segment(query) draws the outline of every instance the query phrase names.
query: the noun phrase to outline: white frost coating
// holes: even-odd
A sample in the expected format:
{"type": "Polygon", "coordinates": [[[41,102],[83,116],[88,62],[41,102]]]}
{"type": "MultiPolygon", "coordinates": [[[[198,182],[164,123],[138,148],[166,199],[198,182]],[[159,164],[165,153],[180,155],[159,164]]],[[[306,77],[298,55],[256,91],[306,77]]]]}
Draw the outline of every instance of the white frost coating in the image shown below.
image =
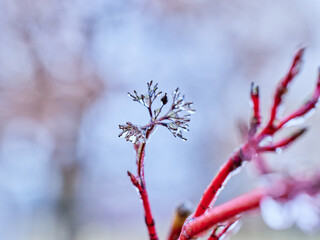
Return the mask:
{"type": "Polygon", "coordinates": [[[286,127],[290,127],[300,125],[304,123],[308,119],[315,113],[315,108],[312,109],[304,115],[296,118],[292,119],[285,124],[284,126],[286,127]]]}
{"type": "Polygon", "coordinates": [[[264,221],[269,227],[273,229],[280,230],[286,229],[292,226],[294,219],[292,215],[289,203],[280,203],[269,197],[266,197],[261,203],[261,215],[264,221]]]}
{"type": "Polygon", "coordinates": [[[242,225],[242,222],[239,220],[238,220],[232,224],[229,228],[227,232],[223,235],[221,239],[223,240],[224,239],[228,239],[225,237],[232,235],[232,236],[236,235],[239,231],[242,225]]]}
{"type": "Polygon", "coordinates": [[[277,154],[281,154],[283,150],[283,149],[279,147],[275,149],[275,150],[277,154]]]}
{"type": "Polygon", "coordinates": [[[261,215],[266,224],[270,227],[277,230],[282,230],[291,227],[294,223],[304,232],[310,234],[315,233],[320,227],[320,212],[319,203],[316,198],[314,198],[306,194],[300,194],[292,200],[285,203],[282,203],[271,198],[270,197],[263,200],[261,204],[261,215]]]}
{"type": "Polygon", "coordinates": [[[319,209],[316,204],[315,199],[314,199],[310,196],[306,194],[299,194],[293,201],[293,205],[292,212],[294,216],[296,224],[300,229],[306,233],[314,233],[320,226],[320,218],[319,220],[320,213],[319,209]]]}
{"type": "Polygon", "coordinates": [[[271,136],[266,136],[259,144],[260,147],[265,146],[266,146],[273,143],[273,137],[271,136]]]}
{"type": "MultiPolygon", "coordinates": [[[[134,136],[130,136],[129,139],[131,142],[136,142],[136,136],[132,135],[134,136]]],[[[127,134],[127,133],[126,132],[126,134],[127,134]]]]}

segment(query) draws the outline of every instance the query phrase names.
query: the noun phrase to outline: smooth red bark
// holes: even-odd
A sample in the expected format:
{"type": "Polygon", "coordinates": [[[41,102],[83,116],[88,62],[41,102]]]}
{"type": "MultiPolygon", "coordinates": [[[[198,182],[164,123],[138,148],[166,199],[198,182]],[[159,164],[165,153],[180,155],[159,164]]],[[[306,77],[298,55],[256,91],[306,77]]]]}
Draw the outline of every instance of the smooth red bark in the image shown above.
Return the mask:
{"type": "Polygon", "coordinates": [[[234,164],[233,158],[230,158],[220,169],[215,177],[209,185],[205,191],[201,200],[200,201],[194,214],[194,217],[197,217],[203,214],[207,209],[215,196],[216,196],[217,192],[222,186],[226,181],[227,178],[232,170],[235,169],[234,164]]]}
{"type": "Polygon", "coordinates": [[[216,224],[227,220],[235,216],[244,212],[258,208],[261,200],[267,193],[266,189],[258,189],[246,194],[239,197],[233,199],[225,203],[208,210],[205,215],[202,215],[187,223],[181,233],[179,240],[187,240],[194,236],[195,236],[211,228],[216,224]]]}

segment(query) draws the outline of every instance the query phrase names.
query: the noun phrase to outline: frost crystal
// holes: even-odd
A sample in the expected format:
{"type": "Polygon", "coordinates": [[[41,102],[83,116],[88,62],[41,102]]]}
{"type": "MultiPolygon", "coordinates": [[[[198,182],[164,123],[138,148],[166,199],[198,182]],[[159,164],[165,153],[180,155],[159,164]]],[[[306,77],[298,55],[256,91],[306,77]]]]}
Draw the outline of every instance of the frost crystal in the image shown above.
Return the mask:
{"type": "Polygon", "coordinates": [[[173,136],[181,138],[183,140],[187,139],[183,136],[183,132],[189,130],[190,114],[196,112],[192,107],[193,102],[185,102],[185,97],[180,92],[178,87],[173,93],[172,98],[172,103],[167,113],[162,116],[160,116],[164,106],[169,102],[168,96],[166,92],[160,99],[160,108],[154,109],[152,108],[152,104],[154,103],[158,96],[162,95],[162,91],[158,91],[158,84],[153,84],[153,80],[149,83],[147,83],[148,90],[146,94],[138,94],[135,90],[132,95],[132,93],[127,93],[132,100],[141,104],[148,109],[149,114],[151,119],[150,123],[145,126],[141,126],[135,125],[128,121],[125,125],[119,125],[119,127],[122,131],[119,135],[119,137],[123,136],[127,140],[135,143],[140,142],[146,142],[147,138],[148,138],[147,134],[148,130],[158,125],[166,127],[173,135],[173,136]]]}
{"type": "Polygon", "coordinates": [[[184,97],[185,99],[184,95],[181,95],[181,94],[178,87],[173,93],[173,102],[169,111],[165,116],[165,120],[163,123],[164,126],[168,128],[168,129],[175,137],[179,137],[183,140],[188,140],[181,134],[185,131],[189,131],[189,127],[188,123],[190,122],[190,115],[196,111],[192,108],[192,102],[185,102],[184,97]]]}
{"type": "Polygon", "coordinates": [[[269,197],[266,197],[261,203],[261,215],[265,223],[271,228],[277,230],[282,230],[291,227],[294,222],[294,221],[290,208],[290,204],[289,204],[285,202],[280,202],[273,199],[269,197]]]}
{"type": "Polygon", "coordinates": [[[307,194],[303,193],[298,195],[293,199],[286,202],[281,202],[271,198],[267,198],[263,200],[261,204],[262,216],[264,220],[271,228],[279,230],[285,229],[290,227],[295,224],[304,232],[309,234],[317,231],[320,227],[320,211],[319,204],[316,198],[312,197],[307,194]]]}
{"type": "Polygon", "coordinates": [[[146,142],[146,130],[142,129],[140,126],[132,124],[131,122],[128,122],[124,125],[119,125],[119,129],[123,130],[122,131],[119,135],[119,137],[123,137],[127,140],[125,141],[130,141],[134,143],[136,143],[139,141],[146,142]]]}
{"type": "Polygon", "coordinates": [[[151,83],[147,83],[148,88],[148,92],[145,94],[138,95],[136,91],[137,90],[134,90],[134,94],[132,94],[128,92],[128,94],[132,99],[134,101],[138,102],[147,108],[151,108],[151,106],[154,101],[158,96],[162,94],[162,91],[158,92],[158,86],[157,82],[153,87],[153,81],[149,82],[151,83]]]}

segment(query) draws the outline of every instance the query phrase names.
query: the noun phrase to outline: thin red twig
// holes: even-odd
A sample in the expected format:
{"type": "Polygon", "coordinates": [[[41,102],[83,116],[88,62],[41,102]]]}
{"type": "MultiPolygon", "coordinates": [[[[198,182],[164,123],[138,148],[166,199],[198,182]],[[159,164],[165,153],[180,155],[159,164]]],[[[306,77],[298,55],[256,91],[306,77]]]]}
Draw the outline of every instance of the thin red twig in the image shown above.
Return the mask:
{"type": "Polygon", "coordinates": [[[277,142],[266,146],[260,147],[258,149],[259,152],[275,151],[278,149],[282,149],[289,146],[291,144],[297,139],[304,134],[307,130],[307,128],[304,128],[300,129],[295,132],[290,136],[277,142]]]}
{"type": "Polygon", "coordinates": [[[313,94],[310,99],[297,110],[285,118],[278,124],[278,128],[281,128],[286,124],[293,119],[295,119],[303,116],[309,112],[311,110],[315,108],[319,98],[320,94],[320,70],[319,68],[317,83],[316,87],[313,94]]]}
{"type": "Polygon", "coordinates": [[[155,227],[153,216],[152,216],[150,204],[147,192],[145,188],[145,185],[141,185],[134,175],[130,172],[128,170],[128,176],[129,176],[131,181],[135,187],[139,190],[139,194],[140,194],[144,209],[145,217],[145,221],[148,229],[149,235],[149,239],[152,240],[158,240],[158,238],[155,227]]]}
{"type": "Polygon", "coordinates": [[[277,110],[282,101],[283,96],[287,93],[288,85],[299,72],[302,61],[302,57],[305,49],[301,48],[296,54],[293,61],[291,66],[290,69],[285,77],[280,81],[275,93],[273,105],[270,112],[270,118],[268,123],[267,126],[272,126],[276,118],[277,110]]]}
{"type": "MultiPolygon", "coordinates": [[[[139,192],[143,205],[145,217],[145,221],[148,231],[150,240],[158,240],[158,236],[156,231],[154,218],[153,217],[146,187],[145,179],[144,174],[144,160],[146,143],[144,142],[140,143],[134,144],[134,148],[136,152],[137,160],[137,176],[134,176],[131,172],[127,172],[133,185],[139,190],[139,192]]],[[[154,128],[154,125],[149,128],[147,132],[146,137],[148,139],[154,128]]]]}

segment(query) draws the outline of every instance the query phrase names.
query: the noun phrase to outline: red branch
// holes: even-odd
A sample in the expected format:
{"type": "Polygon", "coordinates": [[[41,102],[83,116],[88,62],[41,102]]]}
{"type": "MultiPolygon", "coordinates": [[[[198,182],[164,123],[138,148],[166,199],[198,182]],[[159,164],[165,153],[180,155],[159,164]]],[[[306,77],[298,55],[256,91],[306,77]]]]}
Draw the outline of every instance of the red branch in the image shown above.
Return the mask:
{"type": "Polygon", "coordinates": [[[224,222],[237,216],[240,214],[259,208],[261,200],[266,197],[271,197],[280,200],[289,200],[303,192],[312,196],[318,194],[320,190],[320,175],[316,175],[311,178],[307,179],[290,178],[290,177],[280,180],[268,188],[262,188],[254,190],[208,210],[204,215],[192,219],[185,224],[180,236],[179,240],[187,240],[194,236],[195,236],[208,230],[217,224],[224,222]]]}
{"type": "MultiPolygon", "coordinates": [[[[271,110],[271,116],[268,124],[260,133],[250,137],[248,141],[224,164],[218,173],[206,189],[193,217],[197,217],[203,214],[206,210],[229,175],[233,170],[239,167],[244,160],[250,160],[254,154],[265,151],[269,147],[259,147],[260,142],[268,135],[272,135],[279,130],[283,125],[277,126],[279,127],[274,126],[274,122],[279,104],[282,102],[282,98],[287,90],[287,87],[290,81],[297,75],[301,60],[303,49],[298,51],[289,72],[286,76],[280,83],[277,88],[272,109],[271,110]]],[[[251,97],[253,104],[253,119],[255,119],[254,129],[260,124],[259,103],[259,88],[252,85],[251,92],[251,97]]],[[[299,110],[297,112],[305,114],[315,107],[315,105],[319,98],[320,90],[319,77],[317,84],[316,89],[310,101],[299,110]]],[[[286,145],[288,145],[302,135],[304,130],[294,134],[291,138],[281,141],[279,147],[286,145]]],[[[302,116],[296,113],[294,116],[302,116]]],[[[251,132],[256,133],[255,129],[251,132]]]]}
{"type": "Polygon", "coordinates": [[[241,166],[243,161],[250,161],[254,157],[266,151],[274,151],[278,148],[283,148],[288,146],[303,134],[306,129],[299,130],[290,137],[284,139],[274,144],[269,143],[265,146],[261,146],[262,141],[268,136],[272,136],[281,129],[288,122],[293,119],[303,116],[316,107],[320,94],[320,73],[318,78],[316,87],[310,100],[293,113],[276,124],[278,109],[283,100],[283,97],[287,91],[288,85],[298,73],[301,65],[304,49],[300,49],[295,56],[292,64],[286,76],[281,80],[276,89],[274,97],[273,105],[270,112],[270,118],[267,124],[261,131],[257,133],[257,129],[261,123],[260,115],[259,88],[253,84],[251,88],[251,100],[253,104],[253,115],[251,121],[249,132],[249,138],[245,144],[240,147],[221,168],[217,174],[213,179],[205,191],[192,217],[194,220],[185,224],[182,229],[182,233],[179,239],[189,239],[185,236],[191,237],[201,232],[203,228],[202,224],[207,227],[211,227],[215,224],[225,220],[237,213],[247,210],[252,207],[257,207],[260,192],[249,196],[247,204],[240,201],[232,200],[232,204],[223,205],[209,210],[210,205],[213,205],[219,191],[230,175],[234,170],[241,166]],[[208,212],[204,217],[203,212],[208,212]],[[219,215],[215,217],[215,213],[219,215]]]}
{"type": "Polygon", "coordinates": [[[260,200],[265,196],[267,192],[266,189],[259,189],[233,199],[227,202],[208,210],[205,215],[200,216],[189,222],[185,225],[183,231],[182,231],[179,240],[185,240],[189,239],[193,236],[195,236],[209,229],[216,224],[227,220],[239,214],[259,207],[260,200]]]}
{"type": "Polygon", "coordinates": [[[207,209],[218,191],[222,186],[225,182],[230,173],[239,165],[241,161],[237,156],[237,154],[235,154],[222,166],[217,174],[205,191],[201,200],[197,207],[197,208],[194,214],[194,217],[197,217],[203,214],[207,209]]]}

